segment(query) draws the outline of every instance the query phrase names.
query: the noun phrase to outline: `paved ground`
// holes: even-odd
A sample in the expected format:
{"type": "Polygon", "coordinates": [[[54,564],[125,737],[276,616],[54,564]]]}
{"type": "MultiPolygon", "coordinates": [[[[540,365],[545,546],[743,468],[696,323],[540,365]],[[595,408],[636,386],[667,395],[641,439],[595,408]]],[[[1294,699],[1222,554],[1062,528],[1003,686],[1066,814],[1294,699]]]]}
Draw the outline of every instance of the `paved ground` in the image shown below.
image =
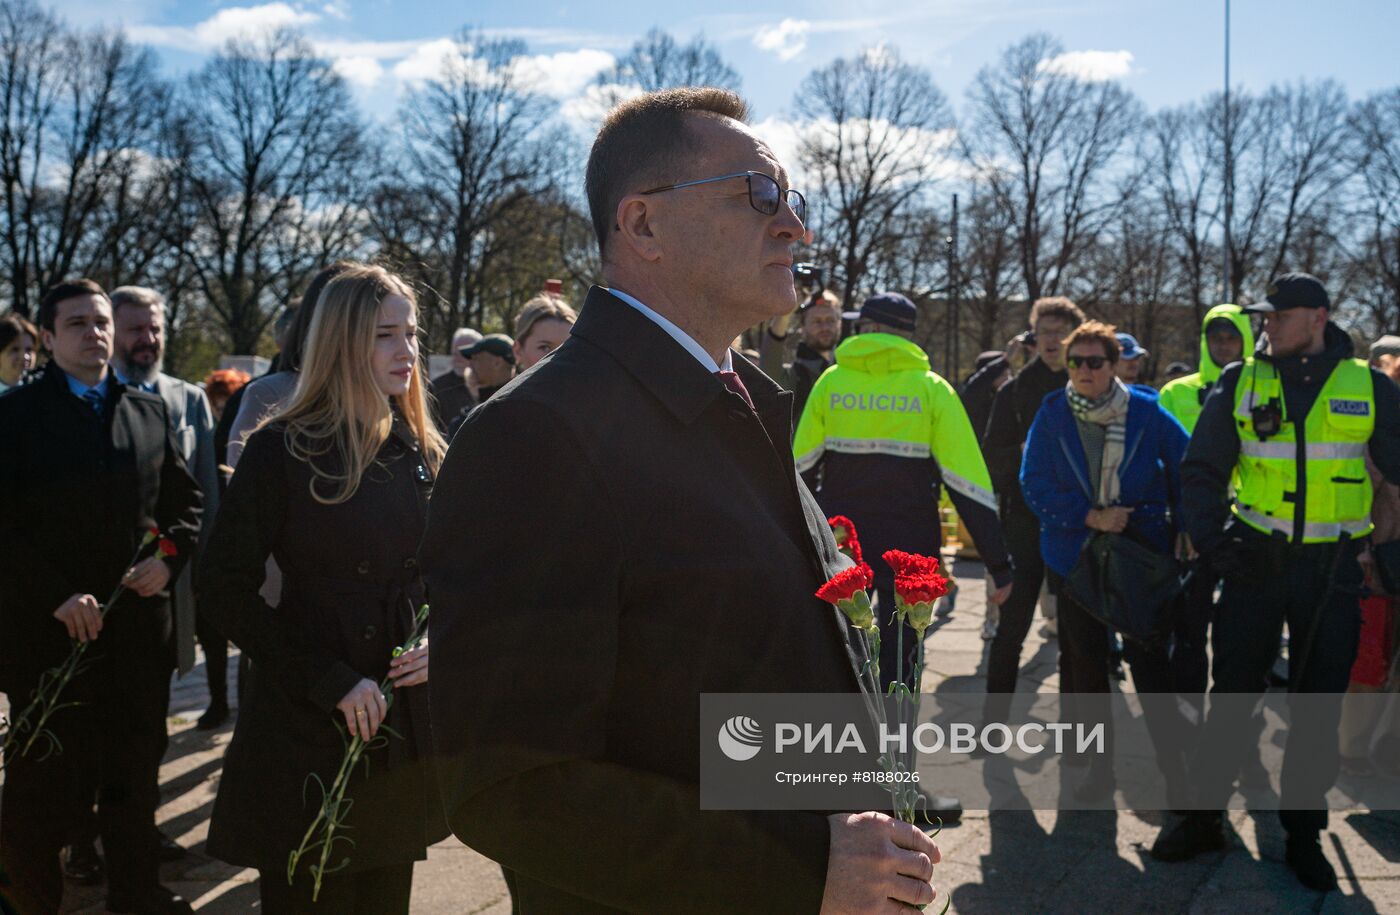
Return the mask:
{"type": "MultiPolygon", "coordinates": [[[[945,857],[937,872],[941,891],[952,892],[952,912],[965,913],[1252,913],[1264,912],[1400,913],[1400,812],[1336,812],[1323,842],[1342,879],[1342,890],[1326,895],[1304,890],[1283,865],[1283,836],[1274,814],[1237,811],[1230,818],[1235,833],[1232,848],[1185,864],[1165,865],[1151,860],[1145,853],[1162,820],[1156,812],[996,813],[969,811],[961,825],[947,829],[937,838],[945,857]]],[[[185,861],[165,866],[164,879],[208,913],[242,913],[258,911],[256,875],[207,858],[203,853],[209,814],[218,785],[222,751],[231,736],[232,724],[209,735],[192,727],[206,701],[201,668],[177,684],[172,704],[170,751],[162,770],[161,828],[192,851],[185,861]]],[[[473,913],[508,915],[510,901],[496,865],[452,839],[434,847],[415,873],[414,915],[473,913]]],[[[982,571],[980,565],[962,561],[953,565],[962,587],[955,614],[930,633],[924,689],[980,690],[984,667],[982,571]]],[[[1022,689],[1056,691],[1055,643],[1044,638],[1037,623],[1023,655],[1022,689]]],[[[94,915],[104,912],[101,890],[72,889],[66,912],[94,915]]]]}

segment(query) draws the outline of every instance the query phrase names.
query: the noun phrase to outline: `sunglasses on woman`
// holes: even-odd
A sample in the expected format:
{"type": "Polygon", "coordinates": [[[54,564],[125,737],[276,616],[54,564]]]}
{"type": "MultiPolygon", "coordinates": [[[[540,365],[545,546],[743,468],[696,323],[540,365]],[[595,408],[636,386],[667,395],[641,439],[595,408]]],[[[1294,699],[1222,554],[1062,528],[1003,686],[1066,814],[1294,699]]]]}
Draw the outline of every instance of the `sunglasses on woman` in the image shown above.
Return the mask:
{"type": "Polygon", "coordinates": [[[1097,355],[1091,356],[1071,356],[1067,357],[1066,362],[1070,368],[1077,369],[1082,366],[1086,366],[1093,371],[1097,371],[1104,367],[1109,361],[1106,357],[1097,355]]]}
{"type": "Polygon", "coordinates": [[[748,201],[752,208],[766,216],[772,216],[778,213],[781,203],[785,198],[789,207],[800,222],[806,223],[807,205],[804,195],[795,190],[783,191],[774,178],[757,171],[746,171],[721,176],[678,183],[642,191],[641,195],[649,195],[666,191],[744,177],[748,188],[748,201]]]}

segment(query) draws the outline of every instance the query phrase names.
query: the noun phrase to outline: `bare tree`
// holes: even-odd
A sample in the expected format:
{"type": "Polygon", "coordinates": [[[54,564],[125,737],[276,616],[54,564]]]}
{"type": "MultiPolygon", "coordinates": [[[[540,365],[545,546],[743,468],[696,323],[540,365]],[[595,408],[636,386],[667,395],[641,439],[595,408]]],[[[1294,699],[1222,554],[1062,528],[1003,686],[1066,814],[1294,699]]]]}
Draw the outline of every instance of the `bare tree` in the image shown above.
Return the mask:
{"type": "Polygon", "coordinates": [[[1011,317],[1010,293],[1018,275],[1015,225],[1010,213],[979,183],[973,182],[962,221],[962,245],[961,258],[965,307],[977,318],[972,330],[979,351],[999,349],[1011,335],[1025,329],[1025,314],[1011,317]]]}
{"type": "Polygon", "coordinates": [[[257,37],[233,40],[191,79],[179,115],[167,129],[183,140],[180,156],[194,234],[168,239],[179,249],[206,304],[215,312],[234,352],[253,352],[263,331],[308,275],[325,260],[359,246],[361,211],[352,201],[365,164],[362,127],[344,82],[295,31],[280,30],[257,37]]]}
{"type": "Polygon", "coordinates": [[[1380,332],[1393,332],[1400,327],[1400,86],[1374,94],[1359,104],[1349,120],[1354,139],[1354,165],[1359,182],[1357,249],[1353,256],[1360,300],[1370,313],[1374,329],[1380,332]]]}
{"type": "Polygon", "coordinates": [[[1258,287],[1287,267],[1299,227],[1313,217],[1329,195],[1347,179],[1348,145],[1351,135],[1346,128],[1348,108],[1344,93],[1334,81],[1271,88],[1258,98],[1241,95],[1238,128],[1233,130],[1231,249],[1231,298],[1238,301],[1247,286],[1258,287]]]}
{"type": "Polygon", "coordinates": [[[471,52],[445,55],[438,76],[411,89],[401,107],[403,152],[393,185],[377,194],[373,214],[376,236],[417,267],[421,281],[434,292],[423,304],[432,312],[429,331],[444,338],[463,322],[483,323],[486,313],[485,291],[492,287],[499,266],[515,246],[538,243],[527,220],[517,218],[526,204],[552,187],[558,148],[565,143],[548,126],[555,106],[530,83],[514,63],[526,50],[521,42],[485,39],[463,32],[458,46],[471,52]]]}
{"type": "Polygon", "coordinates": [[[903,62],[895,49],[876,45],[848,59],[840,59],[806,76],[793,103],[801,123],[799,159],[813,198],[813,225],[834,285],[848,302],[854,297],[882,253],[888,254],[908,228],[901,220],[926,200],[929,190],[950,158],[953,119],[945,98],[925,69],[903,62]]]}
{"type": "MultiPolygon", "coordinates": [[[[741,80],[736,71],[724,61],[715,47],[699,36],[682,45],[672,36],[659,28],[652,28],[611,68],[596,76],[596,84],[603,87],[635,87],[645,91],[687,86],[713,86],[738,91],[741,80]]],[[[618,94],[614,88],[614,104],[618,94]]]]}
{"type": "Polygon", "coordinates": [[[1223,144],[1221,137],[1223,101],[1218,94],[1205,107],[1193,104],[1160,112],[1150,120],[1143,154],[1152,192],[1163,216],[1172,242],[1172,254],[1178,265],[1182,293],[1191,306],[1194,321],[1199,324],[1214,297],[1209,278],[1218,275],[1219,245],[1213,242],[1221,226],[1223,202],[1222,188],[1223,144]]]}
{"type": "Polygon", "coordinates": [[[148,144],[169,91],[157,75],[153,52],[133,46],[118,32],[75,33],[27,0],[0,3],[0,104],[4,105],[0,144],[0,193],[3,197],[3,242],[0,246],[14,308],[25,314],[45,287],[91,264],[93,252],[118,242],[107,205],[114,188],[129,176],[141,148],[148,144]]]}
{"type": "Polygon", "coordinates": [[[969,90],[969,124],[962,135],[964,152],[998,200],[1015,219],[1022,277],[1028,299],[1056,293],[1084,250],[1115,217],[1127,190],[1112,181],[1114,164],[1140,122],[1139,106],[1132,95],[1112,81],[1093,82],[1054,64],[1064,48],[1047,34],[1035,34],[1006,49],[998,66],[982,68],[969,90]]]}

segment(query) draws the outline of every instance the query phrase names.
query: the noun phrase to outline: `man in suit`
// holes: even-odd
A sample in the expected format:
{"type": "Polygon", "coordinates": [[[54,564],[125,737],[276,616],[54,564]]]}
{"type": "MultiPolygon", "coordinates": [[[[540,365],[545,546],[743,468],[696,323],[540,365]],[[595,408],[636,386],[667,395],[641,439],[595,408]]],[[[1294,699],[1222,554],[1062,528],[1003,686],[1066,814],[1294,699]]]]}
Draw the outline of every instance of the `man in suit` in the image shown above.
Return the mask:
{"type": "Polygon", "coordinates": [[[504,865],[521,913],[804,911],[883,912],[931,902],[936,847],[924,833],[882,814],[700,810],[698,709],[702,692],[855,692],[861,659],[843,617],[812,595],[842,561],[819,508],[795,472],[790,450],[792,397],[727,346],[743,329],[793,309],[792,247],[803,237],[802,202],[770,149],[745,126],[746,104],[727,90],[690,88],[648,93],[613,110],[595,141],[587,168],[588,195],[609,288],[593,288],[568,341],[473,412],[454,441],[435,489],[420,560],[432,598],[432,728],[449,821],[456,836],[504,865]]]}
{"type": "Polygon", "coordinates": [[[73,639],[92,642],[89,667],[76,676],[61,699],[81,704],[59,710],[48,723],[57,752],[44,758],[41,750],[7,758],[0,821],[0,899],[24,914],[58,912],[62,891],[58,853],[92,796],[91,772],[98,771],[99,824],[109,865],[107,906],[112,912],[190,913],[189,904],[159,884],[155,813],[159,800],[158,769],[166,741],[165,718],[175,654],[168,589],[195,548],[200,519],[200,494],[171,435],[162,398],[121,384],[108,369],[112,350],[112,307],[102,288],[88,279],[61,283],[42,297],[39,314],[43,343],[53,356],[42,378],[0,400],[0,486],[13,500],[0,517],[0,684],[17,714],[26,707],[44,672],[63,663],[73,639]],[[149,557],[127,567],[144,532],[155,525],[179,550],[174,558],[149,557]],[[121,581],[129,589],[104,618],[99,605],[121,581]]]}
{"type": "MultiPolygon", "coordinates": [[[[127,285],[113,290],[110,297],[113,312],[114,340],[113,368],[120,382],[160,396],[165,404],[170,429],[186,466],[200,485],[205,519],[212,519],[218,509],[219,484],[214,445],[215,419],[203,389],[163,372],[163,358],[166,339],[165,300],[155,289],[127,285]]],[[[211,705],[197,723],[202,730],[215,729],[228,718],[226,677],[227,640],[198,614],[193,585],[195,564],[204,546],[210,525],[202,527],[198,553],[177,580],[172,600],[176,617],[178,669],[182,676],[194,667],[196,635],[205,655],[211,705]]]]}

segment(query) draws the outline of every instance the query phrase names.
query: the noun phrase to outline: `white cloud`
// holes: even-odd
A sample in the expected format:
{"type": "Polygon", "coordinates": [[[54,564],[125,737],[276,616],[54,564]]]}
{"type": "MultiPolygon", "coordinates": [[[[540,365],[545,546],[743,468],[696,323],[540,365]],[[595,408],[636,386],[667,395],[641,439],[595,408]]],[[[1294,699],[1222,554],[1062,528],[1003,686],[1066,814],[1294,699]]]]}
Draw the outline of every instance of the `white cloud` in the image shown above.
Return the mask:
{"type": "Polygon", "coordinates": [[[446,61],[454,59],[465,62],[464,48],[451,38],[439,38],[419,45],[393,67],[393,75],[404,82],[419,82],[438,79],[441,75],[446,61]]]}
{"type": "Polygon", "coordinates": [[[1134,55],[1127,50],[1109,51],[1086,50],[1067,52],[1040,62],[1039,70],[1070,76],[1084,81],[1097,82],[1121,79],[1131,75],[1134,55]]]}
{"type": "Polygon", "coordinates": [[[333,59],[333,69],[351,84],[365,88],[373,87],[384,74],[384,69],[378,61],[372,57],[362,56],[346,56],[333,59]]]}
{"type": "Polygon", "coordinates": [[[322,12],[326,15],[344,21],[348,21],[350,17],[350,12],[347,0],[332,0],[322,7],[322,12]]]}
{"type": "Polygon", "coordinates": [[[810,21],[787,18],[776,25],[760,27],[753,36],[753,44],[763,50],[775,52],[780,59],[785,62],[794,59],[804,51],[807,45],[807,38],[812,26],[810,21]]]}
{"type": "Polygon", "coordinates": [[[525,84],[544,94],[557,99],[565,99],[577,96],[593,81],[597,74],[615,65],[615,57],[606,51],[585,48],[575,51],[552,54],[519,57],[514,60],[515,73],[525,84]]]}
{"type": "Polygon", "coordinates": [[[599,85],[593,84],[585,87],[579,95],[563,101],[560,107],[560,116],[575,129],[585,134],[596,132],[606,114],[614,105],[642,94],[643,90],[635,86],[615,84],[599,85]]]}
{"type": "Polygon", "coordinates": [[[275,2],[249,7],[228,7],[192,27],[137,25],[127,28],[128,35],[137,42],[176,48],[209,50],[219,48],[231,39],[255,36],[280,28],[305,26],[319,21],[321,14],[297,9],[283,2],[275,2]]]}

